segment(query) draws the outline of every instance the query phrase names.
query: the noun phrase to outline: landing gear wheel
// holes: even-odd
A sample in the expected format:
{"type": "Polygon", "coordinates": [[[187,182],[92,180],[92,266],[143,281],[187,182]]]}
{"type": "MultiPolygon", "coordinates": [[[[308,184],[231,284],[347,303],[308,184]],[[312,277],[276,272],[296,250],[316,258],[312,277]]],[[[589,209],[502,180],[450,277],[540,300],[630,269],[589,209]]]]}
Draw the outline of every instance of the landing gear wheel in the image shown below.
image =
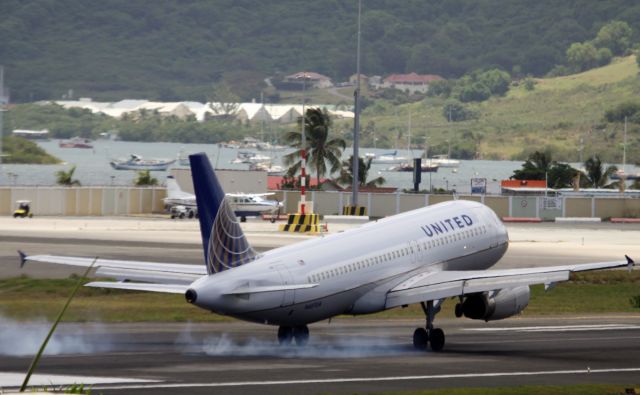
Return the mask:
{"type": "Polygon", "coordinates": [[[301,325],[303,326],[297,326],[293,328],[293,337],[295,340],[296,345],[301,347],[306,345],[308,343],[309,337],[309,330],[307,326],[305,325],[301,325]]]}
{"type": "Polygon", "coordinates": [[[292,327],[284,326],[280,326],[278,330],[278,341],[280,345],[287,345],[291,344],[293,337],[293,329],[292,327]]]}
{"type": "Polygon", "coordinates": [[[426,350],[428,342],[428,335],[426,329],[422,328],[418,328],[414,331],[413,338],[413,345],[415,349],[420,350],[426,350]]]}
{"type": "Polygon", "coordinates": [[[430,331],[429,336],[429,340],[431,347],[432,351],[440,351],[443,349],[445,342],[445,335],[442,329],[438,328],[435,328],[430,331]]]}
{"type": "Polygon", "coordinates": [[[457,303],[455,306],[455,315],[458,319],[459,318],[463,316],[463,312],[462,303],[457,303]]]}
{"type": "Polygon", "coordinates": [[[247,220],[245,216],[241,216],[240,221],[241,222],[243,223],[247,221],[245,220],[247,220]]]}

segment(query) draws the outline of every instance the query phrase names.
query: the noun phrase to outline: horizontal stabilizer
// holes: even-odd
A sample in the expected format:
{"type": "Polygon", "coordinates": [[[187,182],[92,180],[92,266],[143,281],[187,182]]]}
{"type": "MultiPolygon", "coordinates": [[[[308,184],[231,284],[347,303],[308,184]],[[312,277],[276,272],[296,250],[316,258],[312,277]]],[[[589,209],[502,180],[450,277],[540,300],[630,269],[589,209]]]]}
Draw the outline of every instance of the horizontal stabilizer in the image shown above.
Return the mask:
{"type": "Polygon", "coordinates": [[[270,292],[285,291],[301,289],[306,289],[313,288],[318,286],[318,284],[295,284],[293,285],[285,285],[263,286],[242,286],[235,289],[224,294],[227,295],[250,294],[270,292]]]}
{"type": "Polygon", "coordinates": [[[176,284],[158,284],[146,283],[124,282],[92,282],[84,285],[88,287],[107,288],[116,289],[131,290],[177,294],[183,294],[188,290],[188,285],[176,284]]]}

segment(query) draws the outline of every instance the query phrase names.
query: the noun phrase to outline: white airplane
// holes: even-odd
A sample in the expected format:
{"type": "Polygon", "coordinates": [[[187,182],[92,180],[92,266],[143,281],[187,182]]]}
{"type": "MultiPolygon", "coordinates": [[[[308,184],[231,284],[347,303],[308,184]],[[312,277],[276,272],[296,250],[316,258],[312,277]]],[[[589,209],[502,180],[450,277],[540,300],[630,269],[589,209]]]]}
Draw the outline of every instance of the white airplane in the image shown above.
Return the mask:
{"type": "Polygon", "coordinates": [[[264,213],[268,213],[272,215],[272,222],[275,222],[275,217],[283,207],[282,203],[276,200],[271,200],[265,199],[265,196],[270,196],[275,194],[273,193],[255,194],[245,194],[241,193],[233,194],[229,193],[225,195],[230,202],[236,216],[240,217],[241,222],[245,222],[247,216],[257,216],[264,213]]]}
{"type": "MultiPolygon", "coordinates": [[[[508,246],[508,233],[494,211],[477,202],[457,200],[426,207],[369,223],[359,228],[310,240],[260,253],[251,248],[205,154],[190,155],[204,252],[204,265],[159,263],[97,259],[97,276],[116,278],[119,282],[93,281],[86,286],[183,294],[189,303],[213,312],[252,322],[278,326],[278,341],[284,345],[294,341],[301,346],[309,340],[308,324],[343,314],[360,315],[420,303],[426,316],[425,326],[414,330],[413,345],[419,349],[441,350],[445,342],[444,331],[434,326],[434,319],[445,299],[457,297],[456,316],[488,321],[506,318],[519,313],[528,305],[531,284],[543,284],[547,287],[569,279],[570,273],[635,265],[630,258],[619,261],[519,269],[487,270],[503,256],[508,246]]],[[[27,256],[20,252],[22,261],[49,262],[87,267],[92,264],[93,258],[40,255],[27,256]]]]}
{"type": "MultiPolygon", "coordinates": [[[[247,216],[258,216],[265,213],[276,215],[282,207],[282,203],[275,200],[268,200],[263,197],[273,195],[275,193],[253,194],[236,193],[238,194],[225,194],[229,200],[236,216],[240,217],[241,221],[245,222],[247,216]]],[[[167,196],[164,200],[165,206],[170,208],[176,206],[183,206],[188,213],[197,213],[196,195],[186,192],[182,190],[173,176],[167,176],[167,196]]],[[[276,221],[274,216],[272,222],[276,221]]],[[[189,215],[190,219],[194,215],[189,215]]]]}

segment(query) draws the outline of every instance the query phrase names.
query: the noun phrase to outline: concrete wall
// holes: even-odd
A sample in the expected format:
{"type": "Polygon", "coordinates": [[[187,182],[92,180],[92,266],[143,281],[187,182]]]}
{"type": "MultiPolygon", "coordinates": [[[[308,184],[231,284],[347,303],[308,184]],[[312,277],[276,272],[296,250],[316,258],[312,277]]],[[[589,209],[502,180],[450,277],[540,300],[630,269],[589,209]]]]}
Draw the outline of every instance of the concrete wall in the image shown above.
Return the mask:
{"type": "MultiPolygon", "coordinates": [[[[0,215],[11,215],[15,208],[15,200],[31,200],[34,215],[82,216],[100,216],[160,213],[164,211],[163,199],[166,195],[165,187],[0,187],[0,215]]],[[[640,217],[640,198],[604,197],[570,197],[555,199],[551,205],[547,204],[542,196],[475,196],[457,196],[461,200],[470,200],[482,202],[490,207],[501,217],[537,217],[552,221],[556,217],[640,217]]],[[[432,195],[393,193],[361,193],[359,197],[359,206],[366,206],[369,217],[384,217],[454,199],[452,195],[432,195]]],[[[320,191],[308,191],[306,200],[313,202],[315,212],[324,215],[334,215],[342,212],[342,207],[351,203],[351,192],[320,191]]],[[[283,213],[296,212],[300,194],[298,191],[274,191],[273,198],[284,203],[283,213]]],[[[237,182],[246,182],[238,178],[237,182]]]]}
{"type": "Polygon", "coordinates": [[[164,205],[162,200],[166,195],[166,189],[162,187],[145,188],[141,187],[1,187],[0,191],[0,215],[11,215],[16,208],[15,201],[20,200],[30,200],[32,212],[36,215],[73,216],[97,216],[143,214],[164,211],[164,205]]]}

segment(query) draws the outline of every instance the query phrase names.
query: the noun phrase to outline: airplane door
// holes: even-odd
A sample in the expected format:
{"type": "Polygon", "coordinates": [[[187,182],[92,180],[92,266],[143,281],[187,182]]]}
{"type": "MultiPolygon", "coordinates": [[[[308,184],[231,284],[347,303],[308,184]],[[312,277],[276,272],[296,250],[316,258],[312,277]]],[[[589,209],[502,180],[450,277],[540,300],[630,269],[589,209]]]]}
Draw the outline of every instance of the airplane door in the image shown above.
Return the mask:
{"type": "MultiPolygon", "coordinates": [[[[275,266],[275,267],[279,274],[283,285],[293,285],[293,277],[289,269],[284,264],[280,264],[275,266]]],[[[281,303],[281,307],[289,306],[294,303],[295,294],[295,290],[284,290],[283,293],[283,298],[281,303]]]]}
{"type": "Polygon", "coordinates": [[[422,248],[418,246],[418,242],[414,240],[413,240],[409,242],[410,251],[414,251],[411,255],[411,262],[414,264],[423,261],[423,252],[422,248]]]}

